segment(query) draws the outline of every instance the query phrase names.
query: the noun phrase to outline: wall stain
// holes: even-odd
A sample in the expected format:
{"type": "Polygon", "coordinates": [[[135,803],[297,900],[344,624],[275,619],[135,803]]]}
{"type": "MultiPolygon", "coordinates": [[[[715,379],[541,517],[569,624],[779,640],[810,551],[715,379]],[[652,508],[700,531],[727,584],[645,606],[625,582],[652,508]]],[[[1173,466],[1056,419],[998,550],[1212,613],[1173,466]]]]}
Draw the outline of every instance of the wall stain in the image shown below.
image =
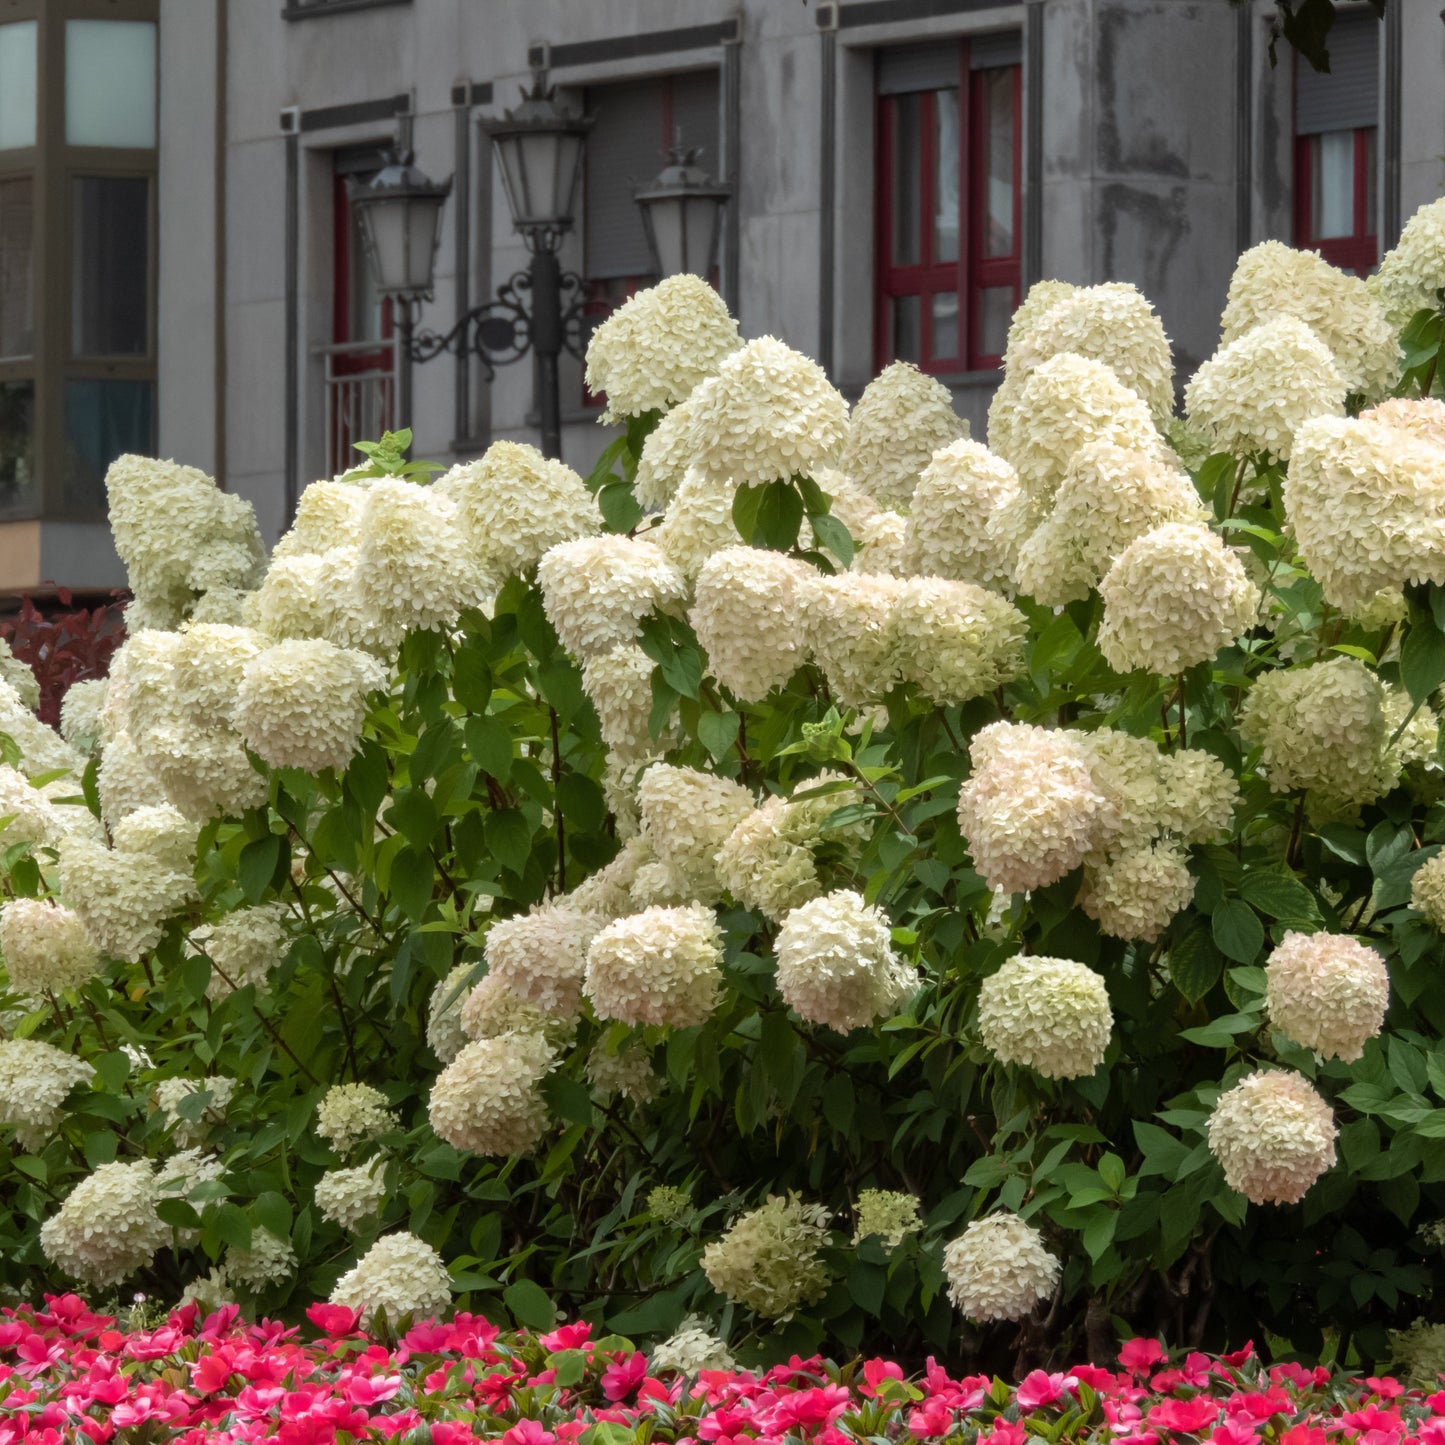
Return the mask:
{"type": "MultiPolygon", "coordinates": [[[[1143,174],[1187,179],[1191,173],[1187,160],[1172,150],[1158,132],[1148,125],[1146,113],[1131,105],[1121,128],[1119,110],[1119,82],[1122,68],[1126,81],[1131,71],[1120,55],[1121,37],[1139,24],[1140,19],[1158,19],[1158,11],[1151,17],[1140,17],[1137,5],[1124,10],[1101,8],[1096,17],[1095,87],[1098,100],[1097,151],[1100,172],[1119,174],[1143,174]],[[1127,153],[1123,139],[1126,128],[1129,142],[1127,153]]],[[[1184,18],[1193,18],[1192,8],[1184,18]]]]}

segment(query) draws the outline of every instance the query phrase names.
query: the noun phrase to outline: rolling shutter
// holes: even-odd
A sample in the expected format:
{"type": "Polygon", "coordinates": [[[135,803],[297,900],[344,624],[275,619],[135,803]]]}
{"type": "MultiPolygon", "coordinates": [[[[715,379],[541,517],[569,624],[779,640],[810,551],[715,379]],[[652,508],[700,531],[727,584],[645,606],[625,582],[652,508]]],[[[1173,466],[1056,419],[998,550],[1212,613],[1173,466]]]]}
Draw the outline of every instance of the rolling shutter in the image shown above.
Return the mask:
{"type": "Polygon", "coordinates": [[[1302,136],[1378,125],[1379,108],[1378,59],[1381,23],[1372,15],[1341,15],[1330,29],[1328,39],[1331,73],[1316,72],[1306,61],[1296,62],[1296,134],[1302,136]]]}

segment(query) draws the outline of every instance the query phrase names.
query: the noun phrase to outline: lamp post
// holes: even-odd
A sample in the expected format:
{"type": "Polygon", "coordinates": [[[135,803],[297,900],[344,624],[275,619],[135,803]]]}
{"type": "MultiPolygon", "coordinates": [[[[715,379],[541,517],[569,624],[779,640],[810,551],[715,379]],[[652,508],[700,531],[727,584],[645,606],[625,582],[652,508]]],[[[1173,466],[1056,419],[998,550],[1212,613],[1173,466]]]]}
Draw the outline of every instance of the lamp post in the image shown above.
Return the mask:
{"type": "Polygon", "coordinates": [[[496,152],[512,221],[531,254],[530,265],[498,288],[498,297],[469,311],[446,334],[414,329],[414,309],[431,296],[440,214],[452,182],[432,182],[414,167],[409,154],[397,153],[369,184],[351,189],[353,203],[358,207],[366,252],[380,293],[395,299],[402,313],[400,342],[404,360],[399,406],[408,421],[411,401],[408,362],[424,362],[445,351],[478,355],[490,380],[497,365],[509,364],[532,352],[537,362],[537,399],[543,453],[561,457],[558,361],[563,349],[582,356],[582,278],[562,271],[556,252],[574,224],[586,138],[593,120],[561,106],[540,71],[518,108],[484,124],[496,152]]]}
{"type": "Polygon", "coordinates": [[[715,264],[722,226],[723,213],[732,189],[712,177],[697,164],[701,150],[682,148],[680,139],[668,153],[665,168],[648,185],[633,192],[641,211],[644,229],[655,272],[660,277],[689,272],[707,279],[715,264]]]}

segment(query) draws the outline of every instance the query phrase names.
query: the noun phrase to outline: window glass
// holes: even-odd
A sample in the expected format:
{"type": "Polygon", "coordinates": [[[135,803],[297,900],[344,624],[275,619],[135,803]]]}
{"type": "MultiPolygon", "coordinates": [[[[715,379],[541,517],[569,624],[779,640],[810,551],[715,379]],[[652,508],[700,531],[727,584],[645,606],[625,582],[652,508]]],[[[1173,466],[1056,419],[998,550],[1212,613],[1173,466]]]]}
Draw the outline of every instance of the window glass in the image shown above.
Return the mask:
{"type": "Polygon", "coordinates": [[[72,179],[72,353],[78,356],[144,356],[149,350],[149,183],[145,177],[80,176],[72,179]]]}
{"type": "Polygon", "coordinates": [[[1354,235],[1354,181],[1355,131],[1335,131],[1321,134],[1314,139],[1312,215],[1312,235],[1317,241],[1354,235]]]}
{"type": "Polygon", "coordinates": [[[983,108],[986,130],[986,221],[983,238],[984,254],[991,257],[1012,255],[1014,248],[1014,108],[1013,97],[1015,69],[1005,68],[981,72],[977,83],[983,86],[983,108]]]}
{"type": "Polygon", "coordinates": [[[38,487],[34,464],[35,383],[29,381],[0,381],[0,516],[35,510],[38,502],[38,487]]]}
{"type": "Polygon", "coordinates": [[[891,329],[892,359],[919,362],[922,358],[921,317],[920,296],[914,295],[896,298],[891,302],[892,320],[891,329]]]}
{"type": "Polygon", "coordinates": [[[955,262],[959,255],[959,230],[960,214],[959,189],[960,167],[959,98],[957,89],[944,89],[934,93],[935,127],[934,244],[933,262],[955,262]]]}
{"type": "Polygon", "coordinates": [[[63,507],[68,515],[83,516],[104,513],[107,506],[104,478],[108,466],[119,456],[126,453],[152,454],[154,447],[154,383],[146,380],[92,380],[67,381],[65,397],[66,436],[63,507]]]}
{"type": "Polygon", "coordinates": [[[33,247],[33,180],[27,176],[0,180],[0,358],[28,357],[33,349],[33,304],[34,282],[33,247]]]}
{"type": "Polygon", "coordinates": [[[37,97],[37,22],[33,20],[0,24],[0,150],[28,147],[36,144],[37,97]]]}
{"type": "Polygon", "coordinates": [[[73,146],[151,148],[156,145],[156,27],[153,22],[104,20],[67,20],[66,25],[66,141],[73,146]]]}
{"type": "Polygon", "coordinates": [[[931,349],[933,358],[940,360],[956,359],[959,355],[959,317],[958,292],[935,292],[931,298],[931,349]]]}
{"type": "Polygon", "coordinates": [[[922,94],[899,95],[893,102],[892,153],[892,174],[893,180],[891,262],[895,265],[918,264],[921,259],[920,232],[920,212],[922,205],[922,94]]]}
{"type": "Polygon", "coordinates": [[[1015,292],[1012,286],[982,288],[978,298],[978,354],[981,359],[993,360],[1002,356],[1007,340],[1008,329],[1015,303],[1015,292]]]}

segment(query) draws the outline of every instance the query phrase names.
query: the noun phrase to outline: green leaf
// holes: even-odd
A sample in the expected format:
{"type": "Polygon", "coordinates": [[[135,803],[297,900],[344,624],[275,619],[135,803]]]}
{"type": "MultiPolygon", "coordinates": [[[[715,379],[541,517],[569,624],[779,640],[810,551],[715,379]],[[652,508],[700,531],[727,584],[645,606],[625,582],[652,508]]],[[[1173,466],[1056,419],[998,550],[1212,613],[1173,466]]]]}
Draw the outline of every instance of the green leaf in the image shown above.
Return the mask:
{"type": "Polygon", "coordinates": [[[1179,1037],[1188,1042],[1211,1048],[1225,1048],[1239,1035],[1253,1031],[1260,1021],[1256,1014],[1236,1013],[1215,1018],[1205,1025],[1181,1031],[1179,1037]]]}
{"type": "Polygon", "coordinates": [[[1240,895],[1258,911],[1276,919],[1312,920],[1318,917],[1318,909],[1314,896],[1306,886],[1292,876],[1268,870],[1256,870],[1245,873],[1239,885],[1240,895]]]}
{"type": "Polygon", "coordinates": [[[1195,1003],[1207,995],[1219,979],[1223,964],[1222,957],[1209,932],[1197,926],[1171,946],[1167,955],[1169,974],[1180,994],[1191,1003],[1195,1003]]]}
{"type": "Polygon", "coordinates": [[[532,829],[520,808],[507,808],[489,815],[485,825],[485,835],[488,847],[495,859],[516,874],[521,874],[531,853],[532,829]]]}
{"type": "Polygon", "coordinates": [[[492,693],[492,674],[482,649],[477,640],[471,639],[455,653],[452,670],[452,690],[455,698],[469,713],[484,714],[492,693]]]}
{"type": "Polygon", "coordinates": [[[398,852],[392,863],[389,880],[389,890],[392,898],[407,918],[414,922],[421,921],[432,899],[436,881],[435,864],[429,852],[420,848],[409,846],[398,852]]]}
{"type": "Polygon", "coordinates": [[[804,515],[804,503],[801,495],[791,483],[776,481],[766,487],[759,508],[754,543],[778,551],[789,551],[796,545],[799,531],[804,515]]]}
{"type": "Polygon", "coordinates": [[[563,1388],[571,1388],[581,1383],[585,1375],[587,1359],[586,1353],[579,1349],[559,1351],[548,1356],[547,1364],[554,1372],[554,1381],[557,1386],[563,1388]]]}
{"type": "Polygon", "coordinates": [[[508,1286],[503,1292],[503,1300],[518,1323],[535,1330],[549,1329],[556,1322],[556,1310],[550,1298],[542,1288],[531,1280],[521,1279],[508,1286]]]}
{"type": "Polygon", "coordinates": [[[409,785],[398,790],[394,802],[385,814],[385,821],[418,849],[426,849],[433,842],[440,827],[440,821],[435,803],[423,786],[409,785]]]}
{"type": "Polygon", "coordinates": [[[737,488],[734,497],[731,511],[734,524],[740,536],[745,543],[752,545],[758,528],[758,516],[766,488],[745,483],[737,488]]]}
{"type": "Polygon", "coordinates": [[[556,785],[556,800],[569,830],[591,832],[600,829],[606,820],[607,812],[604,795],[598,784],[583,773],[565,772],[556,785]]]}
{"type": "Polygon", "coordinates": [[[740,730],[740,716],[734,712],[716,712],[708,710],[701,713],[698,719],[697,730],[699,739],[714,758],[720,760],[731,751],[738,738],[740,730]]]}
{"type": "Polygon", "coordinates": [[[486,716],[468,718],[464,728],[467,754],[483,771],[501,783],[505,783],[510,775],[513,758],[512,737],[506,728],[494,718],[486,716]]]}
{"type": "Polygon", "coordinates": [[[625,534],[631,532],[642,520],[644,513],[635,496],[631,486],[626,481],[611,481],[601,486],[597,493],[597,506],[612,533],[625,534]]]}
{"type": "Polygon", "coordinates": [[[250,903],[259,903],[278,872],[285,852],[285,838],[276,834],[268,834],[246,844],[241,851],[237,866],[237,875],[242,891],[250,903]]]}
{"type": "Polygon", "coordinates": [[[1264,929],[1258,917],[1248,904],[1239,899],[1227,899],[1214,910],[1211,922],[1212,937],[1219,950],[1228,958],[1238,963],[1253,963],[1264,943],[1264,929]]]}
{"type": "Polygon", "coordinates": [[[1402,645],[1400,653],[1400,678],[1414,703],[1425,703],[1445,679],[1445,636],[1433,624],[1433,620],[1416,613],[1411,628],[1402,645]]]}
{"type": "Polygon", "coordinates": [[[812,532],[819,545],[835,555],[845,567],[851,564],[855,554],[855,542],[845,524],[838,518],[830,514],[810,516],[812,532]]]}

